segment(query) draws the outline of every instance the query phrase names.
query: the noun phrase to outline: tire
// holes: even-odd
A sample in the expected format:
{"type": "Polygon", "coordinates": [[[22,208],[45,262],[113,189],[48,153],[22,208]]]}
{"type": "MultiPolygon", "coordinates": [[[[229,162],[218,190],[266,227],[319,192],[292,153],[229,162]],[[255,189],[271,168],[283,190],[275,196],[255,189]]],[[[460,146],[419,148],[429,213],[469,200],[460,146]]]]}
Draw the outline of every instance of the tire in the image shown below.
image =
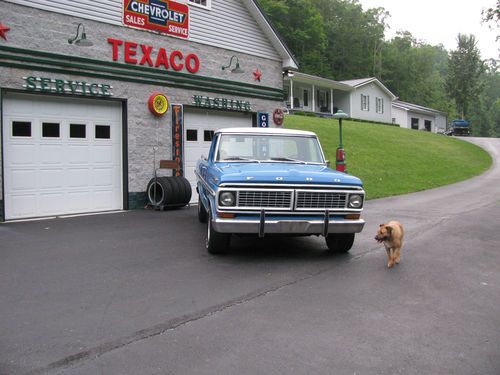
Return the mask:
{"type": "Polygon", "coordinates": [[[165,206],[171,208],[178,208],[186,206],[190,202],[192,194],[191,186],[188,180],[183,177],[171,176],[167,177],[162,177],[152,178],[148,184],[147,191],[148,201],[154,206],[165,206]]]}
{"type": "Polygon", "coordinates": [[[200,196],[198,196],[198,218],[200,223],[207,223],[208,219],[208,213],[203,204],[200,198],[200,196]]]}
{"type": "Polygon", "coordinates": [[[170,184],[167,184],[160,176],[159,178],[153,178],[148,182],[147,192],[148,200],[150,204],[155,205],[162,206],[166,204],[167,200],[172,194],[170,184]]]}
{"type": "Polygon", "coordinates": [[[226,254],[229,249],[230,243],[230,239],[231,235],[229,234],[216,232],[213,228],[211,224],[212,224],[212,216],[210,206],[207,211],[208,211],[207,224],[207,229],[206,248],[209,253],[215,255],[226,254]]]}
{"type": "Polygon", "coordinates": [[[349,251],[352,247],[354,242],[355,234],[353,233],[340,233],[338,234],[331,234],[325,238],[328,249],[328,251],[332,252],[341,253],[345,253],[349,251]]]}

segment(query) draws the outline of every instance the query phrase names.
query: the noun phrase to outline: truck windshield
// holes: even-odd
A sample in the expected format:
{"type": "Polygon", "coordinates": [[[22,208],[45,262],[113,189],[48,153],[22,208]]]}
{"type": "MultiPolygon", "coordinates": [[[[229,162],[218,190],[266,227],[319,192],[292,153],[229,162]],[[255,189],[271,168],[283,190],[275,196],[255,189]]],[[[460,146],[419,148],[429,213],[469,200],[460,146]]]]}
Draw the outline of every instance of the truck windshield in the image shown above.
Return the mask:
{"type": "Polygon", "coordinates": [[[216,157],[216,161],[234,162],[264,162],[309,163],[324,163],[324,160],[319,143],[316,137],[294,136],[262,134],[222,134],[220,138],[216,157]]]}

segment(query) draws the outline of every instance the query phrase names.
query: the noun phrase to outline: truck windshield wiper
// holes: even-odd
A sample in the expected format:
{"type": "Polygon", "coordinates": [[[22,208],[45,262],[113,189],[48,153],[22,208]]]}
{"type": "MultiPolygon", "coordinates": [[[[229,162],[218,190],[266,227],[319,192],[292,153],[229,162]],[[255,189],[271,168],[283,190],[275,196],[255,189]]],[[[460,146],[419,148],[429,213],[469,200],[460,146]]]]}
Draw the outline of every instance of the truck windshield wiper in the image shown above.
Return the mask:
{"type": "Polygon", "coordinates": [[[286,161],[298,163],[305,164],[307,164],[308,163],[302,160],[295,159],[286,157],[272,157],[274,158],[270,158],[270,160],[275,161],[286,161]]]}
{"type": "Polygon", "coordinates": [[[255,162],[260,163],[260,161],[255,159],[246,158],[238,156],[230,156],[223,159],[221,160],[224,161],[242,161],[255,162]]]}

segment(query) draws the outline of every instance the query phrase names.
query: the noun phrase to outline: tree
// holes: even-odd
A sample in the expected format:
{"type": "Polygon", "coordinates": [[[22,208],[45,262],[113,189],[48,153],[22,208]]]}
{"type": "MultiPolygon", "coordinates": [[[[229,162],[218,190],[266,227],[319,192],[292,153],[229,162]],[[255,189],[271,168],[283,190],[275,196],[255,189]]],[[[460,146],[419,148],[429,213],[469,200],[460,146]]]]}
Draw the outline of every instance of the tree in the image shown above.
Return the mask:
{"type": "Polygon", "coordinates": [[[482,88],[480,82],[481,75],[484,71],[484,64],[480,57],[476,39],[473,35],[469,35],[459,34],[457,38],[458,46],[457,50],[451,51],[448,63],[448,72],[445,83],[448,94],[455,102],[458,113],[464,118],[467,116],[470,103],[474,102],[478,97],[482,88]]]}
{"type": "Polygon", "coordinates": [[[321,75],[325,61],[326,37],[324,30],[322,16],[311,0],[258,0],[261,6],[266,14],[270,19],[277,30],[284,39],[300,64],[302,72],[321,75]]]}
{"type": "MultiPolygon", "coordinates": [[[[497,28],[499,28],[500,18],[500,0],[497,0],[496,4],[496,8],[489,8],[485,10],[483,10],[482,15],[482,22],[487,23],[495,23],[497,28]]],[[[497,35],[496,39],[497,41],[500,39],[500,35],[497,35]]]]}

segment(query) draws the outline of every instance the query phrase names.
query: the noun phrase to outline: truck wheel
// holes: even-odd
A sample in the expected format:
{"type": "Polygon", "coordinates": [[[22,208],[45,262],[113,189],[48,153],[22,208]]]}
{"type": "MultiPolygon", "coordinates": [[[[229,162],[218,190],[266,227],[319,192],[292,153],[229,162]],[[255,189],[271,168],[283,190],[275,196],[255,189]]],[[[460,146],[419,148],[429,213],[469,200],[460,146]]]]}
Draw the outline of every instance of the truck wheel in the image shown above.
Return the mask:
{"type": "Polygon", "coordinates": [[[210,207],[208,209],[207,227],[206,250],[211,254],[224,254],[228,251],[230,243],[230,234],[216,232],[212,226],[212,215],[210,207]]]}
{"type": "Polygon", "coordinates": [[[199,195],[198,198],[198,218],[200,223],[207,223],[208,218],[208,214],[207,211],[203,205],[199,195]]]}
{"type": "Polygon", "coordinates": [[[338,234],[331,234],[325,238],[328,249],[331,252],[342,253],[346,253],[351,249],[354,242],[355,234],[353,233],[340,233],[338,234]]]}

